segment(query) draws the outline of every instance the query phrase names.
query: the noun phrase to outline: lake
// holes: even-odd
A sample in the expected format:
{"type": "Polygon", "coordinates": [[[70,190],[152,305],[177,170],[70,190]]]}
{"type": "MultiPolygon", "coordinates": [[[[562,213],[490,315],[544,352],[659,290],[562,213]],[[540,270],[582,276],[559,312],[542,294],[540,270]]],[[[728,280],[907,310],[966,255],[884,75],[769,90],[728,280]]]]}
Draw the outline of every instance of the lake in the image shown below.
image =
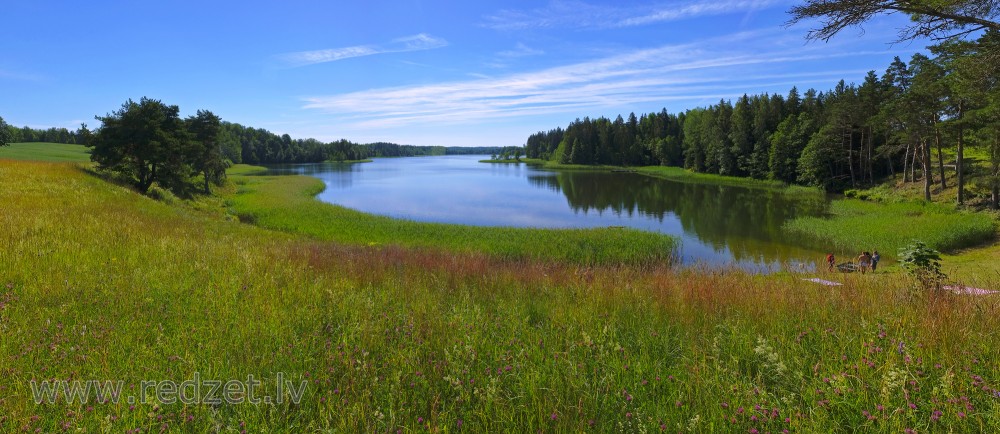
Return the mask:
{"type": "Polygon", "coordinates": [[[270,166],[269,174],[301,174],[316,177],[325,183],[326,189],[318,195],[318,200],[370,213],[417,221],[454,223],[471,225],[561,228],[624,226],[673,235],[681,238],[680,259],[685,265],[733,266],[756,272],[772,272],[786,267],[812,269],[825,254],[796,245],[780,232],[781,224],[797,216],[822,214],[829,203],[819,195],[789,195],[762,189],[671,181],[637,174],[596,171],[550,171],[524,164],[500,164],[478,163],[485,156],[437,156],[433,157],[379,158],[370,163],[347,164],[333,163],[270,166]]]}

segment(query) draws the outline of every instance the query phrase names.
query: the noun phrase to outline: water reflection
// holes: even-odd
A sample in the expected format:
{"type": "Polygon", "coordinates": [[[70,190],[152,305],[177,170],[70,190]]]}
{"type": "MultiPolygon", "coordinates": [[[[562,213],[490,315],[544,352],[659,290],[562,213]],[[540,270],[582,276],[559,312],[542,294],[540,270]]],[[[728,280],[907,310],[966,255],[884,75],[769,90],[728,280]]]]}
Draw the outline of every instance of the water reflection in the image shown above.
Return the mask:
{"type": "Polygon", "coordinates": [[[328,188],[347,188],[351,187],[353,178],[352,173],[361,171],[359,164],[349,163],[345,163],[325,162],[327,163],[303,164],[286,164],[272,165],[268,166],[267,175],[304,175],[316,177],[324,181],[328,188]]]}
{"type": "MultiPolygon", "coordinates": [[[[793,246],[794,242],[783,235],[780,229],[783,223],[798,216],[821,215],[825,210],[828,202],[821,196],[793,197],[773,191],[732,186],[676,182],[632,173],[575,172],[538,173],[528,176],[528,181],[536,187],[561,192],[573,210],[584,213],[610,213],[628,220],[646,220],[647,224],[637,225],[646,229],[655,230],[673,220],[678,222],[684,234],[696,238],[697,242],[720,252],[729,252],[736,260],[760,263],[793,262],[804,259],[811,260],[815,254],[793,246]]],[[[698,259],[696,254],[690,259],[698,259]]]]}
{"type": "Polygon", "coordinates": [[[485,164],[477,162],[478,155],[376,159],[373,163],[350,164],[325,163],[321,164],[273,166],[269,174],[307,174],[323,180],[328,188],[318,196],[319,200],[371,213],[420,221],[454,223],[474,225],[564,228],[606,226],[625,226],[674,235],[682,239],[681,258],[687,264],[703,263],[713,266],[735,266],[755,271],[777,270],[786,264],[808,268],[823,257],[821,253],[797,247],[795,241],[784,238],[779,228],[785,221],[800,215],[820,215],[827,202],[822,196],[793,197],[770,191],[740,187],[676,182],[636,174],[580,171],[552,172],[521,164],[485,164]]]}

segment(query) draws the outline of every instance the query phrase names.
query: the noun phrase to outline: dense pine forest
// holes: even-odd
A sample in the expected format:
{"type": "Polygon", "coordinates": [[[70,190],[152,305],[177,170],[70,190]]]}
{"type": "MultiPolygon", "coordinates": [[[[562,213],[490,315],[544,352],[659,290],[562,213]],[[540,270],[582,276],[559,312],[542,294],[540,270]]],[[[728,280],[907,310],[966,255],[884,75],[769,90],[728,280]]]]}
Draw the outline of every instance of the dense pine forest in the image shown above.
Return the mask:
{"type": "Polygon", "coordinates": [[[962,204],[970,187],[988,197],[994,209],[997,205],[1000,183],[1000,94],[995,57],[1000,48],[1000,34],[991,30],[976,41],[951,40],[929,48],[933,57],[917,53],[907,62],[897,57],[881,75],[871,70],[860,85],[841,81],[829,91],[791,89],[787,95],[771,94],[743,95],[734,102],[725,99],[714,105],[674,114],[665,111],[637,116],[575,120],[566,127],[533,134],[526,141],[526,156],[567,164],[635,166],[644,165],[680,166],[697,172],[767,179],[817,186],[833,191],[870,186],[889,178],[923,182],[925,198],[930,198],[932,183],[946,184],[945,171],[957,172],[958,200],[962,204]],[[977,157],[972,165],[966,155],[971,149],[977,157]],[[968,176],[976,175],[974,185],[965,186],[968,176]]]}

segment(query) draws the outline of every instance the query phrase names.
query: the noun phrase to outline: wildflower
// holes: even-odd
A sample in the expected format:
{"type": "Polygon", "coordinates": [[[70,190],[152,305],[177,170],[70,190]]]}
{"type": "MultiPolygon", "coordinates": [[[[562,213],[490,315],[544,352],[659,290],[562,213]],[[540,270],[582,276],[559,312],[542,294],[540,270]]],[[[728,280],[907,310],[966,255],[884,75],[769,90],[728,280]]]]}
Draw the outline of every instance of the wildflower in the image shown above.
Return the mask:
{"type": "Polygon", "coordinates": [[[558,417],[556,412],[553,412],[550,417],[551,420],[553,421],[557,420],[558,417]]]}
{"type": "Polygon", "coordinates": [[[457,427],[460,428],[461,428],[463,424],[463,420],[462,419],[458,419],[457,422],[457,427]]]}
{"type": "Polygon", "coordinates": [[[423,419],[422,417],[418,417],[418,424],[422,424],[423,423],[423,419]]]}
{"type": "Polygon", "coordinates": [[[934,410],[932,413],[931,417],[931,421],[938,421],[942,415],[943,413],[939,410],[934,410]]]}

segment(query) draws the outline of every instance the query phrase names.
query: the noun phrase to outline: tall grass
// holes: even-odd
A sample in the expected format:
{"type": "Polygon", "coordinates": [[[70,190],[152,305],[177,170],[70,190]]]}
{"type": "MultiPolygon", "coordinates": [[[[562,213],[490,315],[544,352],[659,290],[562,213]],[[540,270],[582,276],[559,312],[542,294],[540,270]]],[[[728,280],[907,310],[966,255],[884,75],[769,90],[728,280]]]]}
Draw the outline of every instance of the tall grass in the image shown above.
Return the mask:
{"type": "MultiPolygon", "coordinates": [[[[369,214],[321,202],[313,197],[325,188],[321,180],[303,176],[238,176],[231,176],[239,188],[226,199],[232,210],[244,220],[263,227],[313,236],[318,239],[358,245],[377,246],[393,245],[430,248],[462,252],[483,252],[499,258],[512,259],[530,258],[542,260],[567,261],[584,264],[630,263],[635,264],[669,262],[675,251],[677,240],[667,235],[622,228],[570,229],[537,229],[485,227],[417,222],[369,214]]],[[[253,170],[237,166],[238,174],[253,170]]]]}
{"type": "Polygon", "coordinates": [[[992,218],[987,214],[959,212],[941,205],[916,202],[876,203],[850,199],[832,201],[829,217],[800,217],[786,223],[783,229],[797,236],[814,247],[830,251],[853,252],[878,250],[885,256],[893,258],[898,250],[917,238],[936,250],[949,251],[986,243],[994,239],[995,227],[992,218]]]}
{"type": "Polygon", "coordinates": [[[705,272],[652,265],[585,266],[440,250],[339,244],[222,220],[218,214],[163,204],[91,177],[73,166],[0,161],[0,179],[18,179],[0,191],[0,432],[660,432],[732,432],[929,431],[986,432],[1000,430],[1000,333],[998,298],[930,297],[911,291],[912,282],[894,275],[828,276],[845,284],[832,288],[801,281],[795,275],[755,276],[734,272],[705,272]],[[309,384],[299,405],[78,404],[34,405],[29,388],[30,379],[118,379],[137,386],[140,380],[187,380],[197,371],[205,379],[245,379],[249,373],[264,381],[263,393],[276,393],[270,383],[280,372],[309,384]]]}

